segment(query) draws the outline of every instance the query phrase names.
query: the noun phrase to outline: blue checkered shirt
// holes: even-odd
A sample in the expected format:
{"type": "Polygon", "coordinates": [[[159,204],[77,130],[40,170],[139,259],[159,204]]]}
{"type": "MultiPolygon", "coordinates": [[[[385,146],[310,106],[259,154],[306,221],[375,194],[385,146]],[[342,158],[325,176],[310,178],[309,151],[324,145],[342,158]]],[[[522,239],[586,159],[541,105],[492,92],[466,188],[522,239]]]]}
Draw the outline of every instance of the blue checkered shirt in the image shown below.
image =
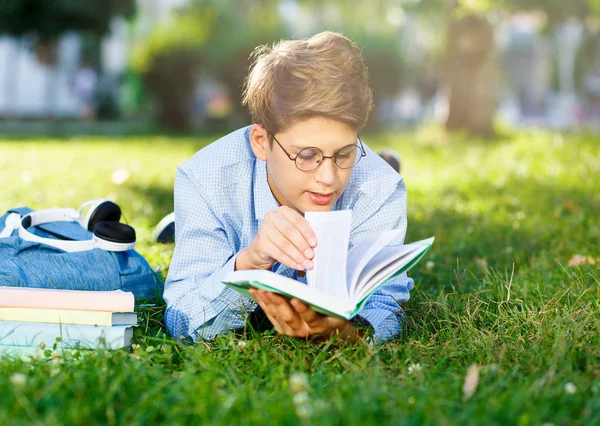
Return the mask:
{"type": "MultiPolygon", "coordinates": [[[[256,158],[251,149],[249,139],[250,126],[236,131],[205,147],[177,168],[174,200],[175,204],[176,244],[169,270],[164,295],[167,305],[165,320],[169,332],[176,338],[196,341],[200,339],[212,340],[216,335],[243,327],[250,312],[260,309],[256,303],[222,284],[223,275],[233,270],[237,253],[249,245],[257,233],[266,213],[280,207],[267,184],[266,163],[256,158]]],[[[402,228],[402,241],[406,231],[406,190],[403,179],[383,160],[365,145],[367,155],[354,168],[344,192],[334,206],[334,210],[353,209],[350,247],[371,232],[402,228]]],[[[387,340],[400,332],[402,313],[399,304],[408,300],[414,282],[404,274],[388,282],[372,295],[358,316],[373,326],[375,339],[387,340]]],[[[298,278],[297,271],[277,263],[271,268],[274,272],[305,282],[305,277],[298,278]]]]}

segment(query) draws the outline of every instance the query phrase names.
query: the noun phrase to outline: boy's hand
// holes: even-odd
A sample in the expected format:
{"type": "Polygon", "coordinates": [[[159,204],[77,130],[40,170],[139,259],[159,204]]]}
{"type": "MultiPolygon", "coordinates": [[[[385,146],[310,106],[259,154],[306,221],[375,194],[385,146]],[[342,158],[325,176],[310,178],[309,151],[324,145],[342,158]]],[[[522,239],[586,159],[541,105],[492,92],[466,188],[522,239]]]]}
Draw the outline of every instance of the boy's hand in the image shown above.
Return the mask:
{"type": "Polygon", "coordinates": [[[249,290],[269,319],[278,333],[299,338],[305,338],[313,336],[317,336],[327,338],[334,334],[341,334],[343,338],[350,340],[354,340],[362,337],[362,331],[356,328],[354,324],[344,319],[323,315],[318,313],[302,302],[297,299],[291,299],[290,301],[278,294],[258,289],[253,288],[249,290]]]}
{"type": "Polygon", "coordinates": [[[270,269],[276,261],[293,269],[301,270],[312,269],[313,265],[314,252],[313,248],[317,243],[315,235],[305,218],[298,212],[286,206],[281,206],[276,210],[268,212],[256,236],[248,247],[238,253],[235,270],[260,269],[270,269]]]}

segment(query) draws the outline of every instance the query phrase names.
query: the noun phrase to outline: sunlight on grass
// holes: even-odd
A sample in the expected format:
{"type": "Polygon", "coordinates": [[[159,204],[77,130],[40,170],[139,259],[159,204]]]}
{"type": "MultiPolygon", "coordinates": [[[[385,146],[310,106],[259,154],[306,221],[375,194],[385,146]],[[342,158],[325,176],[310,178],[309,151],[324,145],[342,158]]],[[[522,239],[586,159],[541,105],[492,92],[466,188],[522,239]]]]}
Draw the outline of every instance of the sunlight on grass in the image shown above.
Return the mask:
{"type": "MultiPolygon", "coordinates": [[[[416,278],[402,336],[380,347],[331,341],[321,346],[277,336],[271,333],[221,336],[215,341],[185,348],[168,337],[162,324],[163,306],[140,308],[141,326],[137,329],[134,349],[110,352],[54,354],[27,361],[5,359],[0,366],[0,424],[154,423],[253,424],[493,424],[600,424],[600,220],[600,147],[598,135],[541,132],[505,133],[493,140],[478,140],[463,136],[448,137],[437,128],[425,128],[414,133],[366,135],[363,140],[375,150],[391,147],[401,153],[403,172],[409,195],[409,241],[436,235],[436,242],[430,253],[410,274],[416,278]],[[468,371],[478,371],[477,382],[465,399],[462,389],[468,371]]],[[[0,140],[1,211],[21,204],[33,208],[76,207],[88,199],[107,197],[118,202],[139,236],[138,249],[164,276],[167,272],[173,246],[151,244],[152,227],[173,208],[172,191],[175,167],[213,139],[151,137],[114,139],[85,137],[65,140],[0,140]]]]}

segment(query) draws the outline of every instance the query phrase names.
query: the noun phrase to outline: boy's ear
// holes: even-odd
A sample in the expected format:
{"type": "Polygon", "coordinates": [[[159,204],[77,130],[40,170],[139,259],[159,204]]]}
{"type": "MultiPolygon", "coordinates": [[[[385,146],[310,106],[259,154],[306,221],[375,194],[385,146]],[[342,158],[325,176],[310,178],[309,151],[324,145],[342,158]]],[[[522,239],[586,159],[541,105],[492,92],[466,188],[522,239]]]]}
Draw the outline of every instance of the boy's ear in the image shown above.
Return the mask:
{"type": "Polygon", "coordinates": [[[267,161],[267,150],[269,150],[269,139],[267,131],[264,128],[257,124],[254,124],[250,131],[250,143],[253,153],[262,161],[267,161]]]}

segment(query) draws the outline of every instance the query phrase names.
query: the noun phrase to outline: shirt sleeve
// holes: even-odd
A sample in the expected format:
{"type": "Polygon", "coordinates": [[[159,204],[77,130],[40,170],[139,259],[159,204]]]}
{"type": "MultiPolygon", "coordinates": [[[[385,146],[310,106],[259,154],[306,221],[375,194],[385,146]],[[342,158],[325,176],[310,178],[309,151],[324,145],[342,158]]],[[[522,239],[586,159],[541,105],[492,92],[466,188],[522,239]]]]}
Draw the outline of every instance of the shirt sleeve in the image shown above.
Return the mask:
{"type": "Polygon", "coordinates": [[[180,167],[176,172],[174,201],[175,205],[176,243],[165,286],[164,297],[167,303],[165,318],[166,327],[175,339],[196,341],[200,339],[211,340],[217,335],[244,326],[246,317],[257,306],[254,302],[222,284],[225,274],[234,270],[236,253],[228,239],[226,230],[203,195],[204,193],[180,167]]]}
{"type": "MultiPolygon", "coordinates": [[[[375,340],[382,341],[388,340],[394,337],[400,332],[403,315],[403,311],[400,304],[406,302],[410,297],[410,292],[414,287],[414,281],[404,273],[387,282],[371,295],[364,307],[357,316],[366,321],[373,327],[375,340]]],[[[355,206],[355,213],[359,218],[359,222],[355,226],[352,232],[353,243],[359,241],[371,232],[395,229],[402,229],[401,235],[392,243],[401,245],[404,241],[407,225],[406,207],[407,199],[406,188],[402,178],[383,202],[375,202],[367,196],[362,197],[361,203],[355,206]]]]}

